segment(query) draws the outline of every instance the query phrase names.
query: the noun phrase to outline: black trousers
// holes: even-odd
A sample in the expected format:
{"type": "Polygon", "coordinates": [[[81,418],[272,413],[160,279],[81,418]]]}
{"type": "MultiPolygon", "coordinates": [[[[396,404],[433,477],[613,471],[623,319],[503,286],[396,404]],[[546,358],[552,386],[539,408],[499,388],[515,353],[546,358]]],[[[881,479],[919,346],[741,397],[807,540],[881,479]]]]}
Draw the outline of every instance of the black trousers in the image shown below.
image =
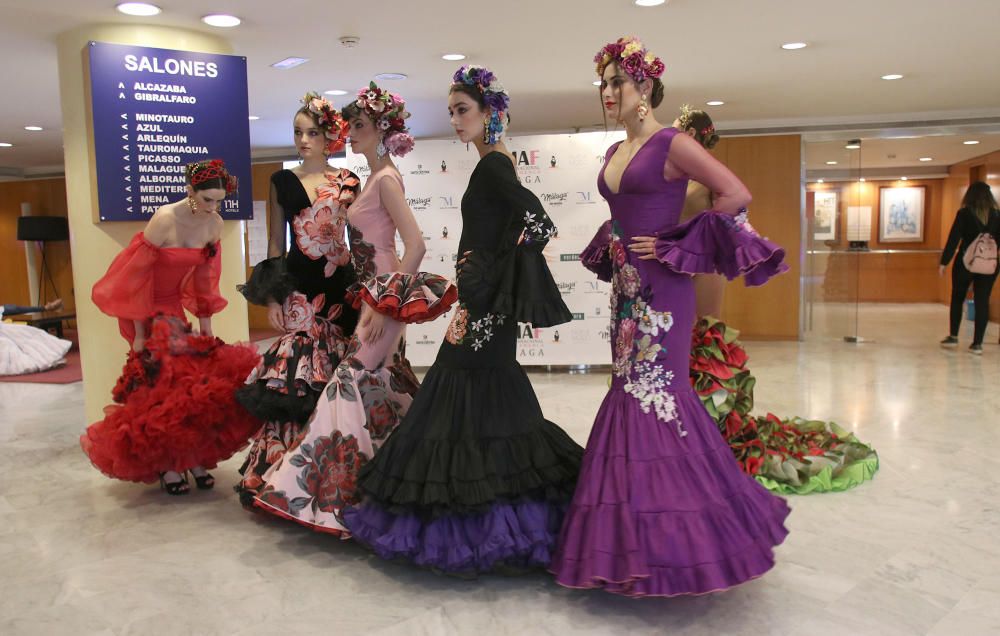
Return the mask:
{"type": "Polygon", "coordinates": [[[952,270],[952,290],[950,310],[950,335],[957,337],[962,316],[963,305],[970,285],[972,286],[975,312],[973,344],[982,344],[989,318],[989,304],[992,287],[998,275],[974,274],[968,271],[962,263],[960,258],[956,258],[952,270]]]}

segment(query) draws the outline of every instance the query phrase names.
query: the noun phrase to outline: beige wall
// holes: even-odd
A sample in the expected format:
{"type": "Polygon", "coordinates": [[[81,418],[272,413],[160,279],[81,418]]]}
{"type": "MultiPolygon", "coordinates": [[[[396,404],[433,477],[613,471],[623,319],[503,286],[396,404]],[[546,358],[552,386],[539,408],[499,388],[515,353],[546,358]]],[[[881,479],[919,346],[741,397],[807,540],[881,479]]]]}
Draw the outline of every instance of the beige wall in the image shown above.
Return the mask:
{"type": "MultiPolygon", "coordinates": [[[[105,272],[112,259],[143,226],[138,222],[96,223],[97,202],[92,120],[90,112],[88,66],[85,51],[89,40],[228,54],[230,48],[225,41],[211,35],[168,28],[120,25],[93,25],[61,34],[57,39],[61,105],[64,133],[63,137],[67,211],[71,235],[73,287],[82,298],[77,310],[86,415],[88,422],[99,419],[125,358],[127,344],[119,335],[116,320],[104,315],[90,302],[84,302],[94,284],[105,272]]],[[[241,222],[226,222],[223,232],[222,290],[230,290],[245,278],[245,253],[241,222]]],[[[222,338],[231,341],[246,339],[248,335],[246,305],[240,297],[227,293],[231,304],[213,319],[213,330],[222,338]]]]}

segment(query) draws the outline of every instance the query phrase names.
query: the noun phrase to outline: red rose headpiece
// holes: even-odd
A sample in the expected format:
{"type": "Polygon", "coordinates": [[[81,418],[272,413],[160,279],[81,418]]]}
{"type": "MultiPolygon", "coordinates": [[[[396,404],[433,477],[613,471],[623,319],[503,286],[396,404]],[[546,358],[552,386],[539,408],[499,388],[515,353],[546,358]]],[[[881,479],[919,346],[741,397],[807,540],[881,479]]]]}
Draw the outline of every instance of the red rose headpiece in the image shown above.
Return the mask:
{"type": "Polygon", "coordinates": [[[332,155],[344,149],[349,131],[349,124],[344,119],[342,115],[331,103],[316,92],[308,92],[301,101],[315,119],[325,138],[325,150],[327,155],[332,155]]]}
{"type": "Polygon", "coordinates": [[[209,160],[188,164],[186,171],[187,180],[192,187],[219,178],[222,182],[227,194],[231,194],[237,190],[238,184],[236,177],[228,173],[222,160],[218,159],[209,160]]]}

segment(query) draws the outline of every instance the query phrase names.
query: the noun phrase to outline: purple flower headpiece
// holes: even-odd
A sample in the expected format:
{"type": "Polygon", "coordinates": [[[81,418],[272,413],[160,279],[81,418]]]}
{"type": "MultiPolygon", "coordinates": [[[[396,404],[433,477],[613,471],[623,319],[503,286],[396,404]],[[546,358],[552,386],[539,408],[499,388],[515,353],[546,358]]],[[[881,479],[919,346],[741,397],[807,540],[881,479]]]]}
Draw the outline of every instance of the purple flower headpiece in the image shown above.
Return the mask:
{"type": "Polygon", "coordinates": [[[509,121],[508,111],[510,99],[505,89],[493,73],[486,67],[475,65],[464,65],[455,72],[452,83],[473,86],[482,94],[485,105],[493,110],[486,128],[484,139],[488,145],[495,144],[503,134],[504,129],[509,121]]]}
{"type": "Polygon", "coordinates": [[[648,79],[661,77],[665,69],[663,61],[648,51],[636,36],[626,36],[606,45],[596,54],[594,61],[597,65],[597,74],[602,77],[607,66],[612,62],[617,64],[620,69],[638,83],[648,79]]]}

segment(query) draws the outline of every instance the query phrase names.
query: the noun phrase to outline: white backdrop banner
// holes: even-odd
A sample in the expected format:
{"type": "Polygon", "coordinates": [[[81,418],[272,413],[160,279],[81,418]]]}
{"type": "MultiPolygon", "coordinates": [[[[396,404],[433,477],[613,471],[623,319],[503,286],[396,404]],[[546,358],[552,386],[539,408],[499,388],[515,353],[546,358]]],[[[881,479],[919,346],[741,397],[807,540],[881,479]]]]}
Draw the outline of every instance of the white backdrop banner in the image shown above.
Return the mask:
{"type": "MultiPolygon", "coordinates": [[[[537,329],[521,324],[517,351],[519,363],[526,365],[610,364],[609,327],[609,284],[599,281],[579,263],[579,254],[602,223],[611,216],[606,202],[598,193],[596,181],[607,148],[625,134],[598,132],[566,135],[544,135],[507,138],[522,183],[539,197],[559,231],[543,252],[575,320],[555,328],[537,329]]],[[[461,198],[479,158],[475,148],[450,140],[418,140],[413,151],[396,163],[403,177],[407,199],[422,229],[427,250],[420,269],[453,278],[461,229],[461,198]]],[[[414,366],[428,366],[433,362],[451,315],[434,322],[407,326],[407,356],[414,366]]],[[[364,180],[370,175],[363,156],[348,154],[346,165],[364,180]]]]}

